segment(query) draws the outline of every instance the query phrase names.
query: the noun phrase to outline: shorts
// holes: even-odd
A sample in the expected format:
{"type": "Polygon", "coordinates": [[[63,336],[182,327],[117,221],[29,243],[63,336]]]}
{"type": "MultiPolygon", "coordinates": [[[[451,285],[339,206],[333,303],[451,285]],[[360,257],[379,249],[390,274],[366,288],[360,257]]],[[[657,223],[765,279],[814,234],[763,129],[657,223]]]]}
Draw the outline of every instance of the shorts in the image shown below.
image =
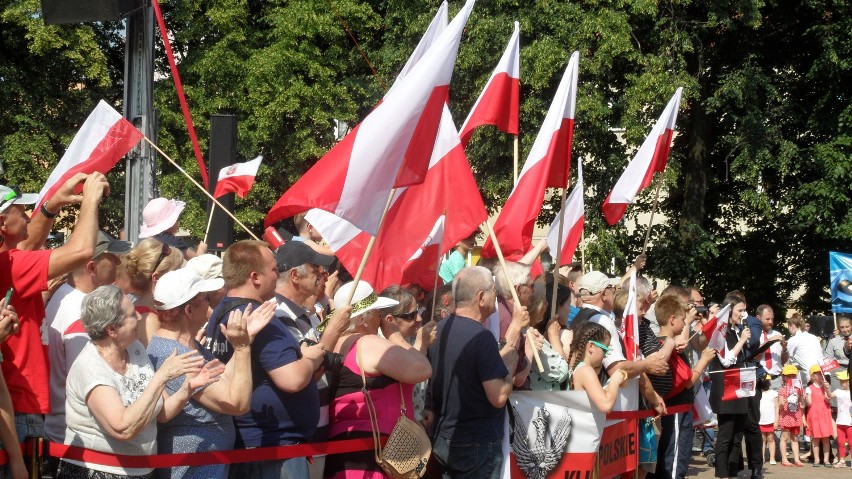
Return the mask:
{"type": "Polygon", "coordinates": [[[775,429],[773,424],[767,424],[765,425],[761,424],[760,426],[759,424],[760,431],[763,433],[773,433],[775,429]]]}
{"type": "Polygon", "coordinates": [[[784,431],[791,433],[793,436],[797,436],[800,434],[800,430],[801,430],[800,426],[795,426],[793,427],[782,427],[781,430],[784,431]]]}

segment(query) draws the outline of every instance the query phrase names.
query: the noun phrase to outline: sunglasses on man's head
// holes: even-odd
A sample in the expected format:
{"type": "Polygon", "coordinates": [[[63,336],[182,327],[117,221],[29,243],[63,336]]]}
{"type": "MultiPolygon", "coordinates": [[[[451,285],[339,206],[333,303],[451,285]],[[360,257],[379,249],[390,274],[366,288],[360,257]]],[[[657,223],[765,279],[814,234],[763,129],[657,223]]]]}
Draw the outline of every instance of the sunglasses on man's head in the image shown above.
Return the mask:
{"type": "Polygon", "coordinates": [[[402,319],[406,321],[415,321],[418,315],[418,311],[416,308],[415,310],[408,313],[393,315],[396,317],[402,319]]]}
{"type": "Polygon", "coordinates": [[[171,248],[167,244],[163,244],[163,249],[162,247],[161,253],[158,259],[152,272],[156,272],[159,267],[164,259],[168,256],[169,256],[171,252],[171,248]]]}

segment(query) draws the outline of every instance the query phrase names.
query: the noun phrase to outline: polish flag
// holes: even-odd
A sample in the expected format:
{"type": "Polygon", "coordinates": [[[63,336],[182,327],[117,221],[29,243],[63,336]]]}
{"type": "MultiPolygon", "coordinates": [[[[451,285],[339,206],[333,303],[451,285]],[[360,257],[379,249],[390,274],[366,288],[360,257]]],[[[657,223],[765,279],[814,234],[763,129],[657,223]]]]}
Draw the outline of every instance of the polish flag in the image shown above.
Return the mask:
{"type": "Polygon", "coordinates": [[[34,209],[34,214],[40,212],[41,205],[48,199],[69,179],[79,172],[88,174],[96,172],[105,174],[137,144],[143,137],[142,133],[102,99],[83,124],[39,193],[39,198],[34,209]]]}
{"type": "MultiPolygon", "coordinates": [[[[536,219],[541,211],[545,191],[548,186],[553,187],[565,188],[568,180],[575,108],[579,53],[574,51],[558,88],[557,92],[519,177],[518,181],[503,208],[495,224],[493,229],[506,259],[516,261],[532,248],[532,235],[536,219]]],[[[497,255],[489,237],[480,254],[488,259],[497,255]]]]}
{"type": "MultiPolygon", "coordinates": [[[[488,217],[483,201],[461,144],[449,110],[445,105],[438,134],[425,180],[422,184],[397,190],[364,270],[362,278],[372,284],[377,291],[394,284],[403,284],[403,268],[420,248],[440,216],[445,215],[443,238],[440,254],[443,254],[472,233],[488,217]]],[[[356,271],[366,250],[371,235],[327,211],[312,209],[306,216],[307,221],[318,230],[348,271],[356,271]]],[[[422,286],[428,290],[434,286],[431,282],[422,286]]]]}
{"type": "Polygon", "coordinates": [[[244,199],[254,183],[259,168],[263,158],[261,155],[252,160],[247,162],[234,164],[220,170],[217,182],[214,190],[213,197],[218,198],[232,192],[244,199]]]}
{"type": "Polygon", "coordinates": [[[717,350],[723,358],[727,345],[726,340],[727,330],[730,314],[730,305],[725,305],[716,315],[712,316],[702,328],[703,334],[708,338],[709,342],[707,347],[717,350]]]}
{"type": "Polygon", "coordinates": [[[632,204],[637,194],[651,183],[654,173],[664,171],[668,158],[675,126],[681,96],[682,88],[678,88],[650,133],[631,161],[605,201],[602,208],[605,218],[610,225],[614,225],[623,217],[628,205],[632,204]]]}
{"type": "Polygon", "coordinates": [[[724,401],[729,401],[747,397],[753,397],[756,393],[756,372],[755,368],[736,368],[724,370],[724,384],[722,399],[724,401]]]}
{"type": "Polygon", "coordinates": [[[287,190],[269,212],[264,226],[270,226],[283,219],[313,208],[323,209],[345,219],[358,228],[373,235],[377,234],[379,223],[392,188],[419,184],[424,181],[444,106],[448,98],[449,85],[462,33],[475,1],[469,0],[456,17],[412,69],[367,117],[287,190]]]}
{"type": "Polygon", "coordinates": [[[560,212],[551,224],[547,237],[547,244],[555,260],[555,252],[559,250],[558,243],[559,230],[561,223],[561,217],[565,218],[565,226],[562,231],[562,247],[560,257],[560,266],[570,264],[582,236],[584,225],[584,200],[582,166],[582,161],[578,158],[578,181],[566,202],[564,215],[560,212]]]}
{"type": "Polygon", "coordinates": [[[405,285],[415,283],[425,290],[431,290],[434,286],[438,267],[437,263],[441,253],[444,231],[445,215],[441,215],[435,223],[432,229],[420,248],[412,255],[403,267],[401,284],[405,285]]]}
{"type": "Polygon", "coordinates": [[[463,145],[467,145],[475,128],[482,125],[493,125],[505,133],[517,135],[519,130],[519,22],[514,22],[514,30],[507,47],[496,68],[461,128],[460,134],[463,145]]]}
{"type": "Polygon", "coordinates": [[[639,318],[637,306],[636,285],[636,270],[632,268],[627,302],[624,311],[624,317],[621,323],[621,334],[624,342],[625,356],[628,361],[633,361],[641,359],[641,352],[639,349],[639,331],[638,326],[639,322],[639,318]]]}
{"type": "Polygon", "coordinates": [[[692,408],[693,416],[693,426],[699,426],[712,419],[713,415],[712,407],[711,407],[708,394],[704,387],[699,387],[696,391],[692,408]]]}
{"type": "Polygon", "coordinates": [[[414,67],[443,32],[447,28],[448,22],[448,5],[446,0],[441,5],[432,21],[423,36],[398,75],[388,92],[392,91],[401,81],[414,67]]]}

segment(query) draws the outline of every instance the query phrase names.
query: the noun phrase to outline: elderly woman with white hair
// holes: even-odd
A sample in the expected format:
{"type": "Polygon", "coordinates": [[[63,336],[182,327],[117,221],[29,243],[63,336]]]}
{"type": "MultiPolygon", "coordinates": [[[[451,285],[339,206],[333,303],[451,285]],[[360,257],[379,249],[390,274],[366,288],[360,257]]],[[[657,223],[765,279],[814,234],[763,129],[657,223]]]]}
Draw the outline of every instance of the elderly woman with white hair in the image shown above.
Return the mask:
{"type": "MultiPolygon", "coordinates": [[[[376,407],[379,432],[385,436],[391,432],[400,415],[400,406],[404,403],[406,415],[413,420],[412,386],[430,378],[433,372],[426,356],[426,348],[416,349],[402,336],[396,323],[386,317],[399,302],[393,299],[377,296],[368,282],[360,281],[357,285],[350,283],[343,285],[334,296],[335,305],[346,304],[346,299],[354,288],[349,330],[337,340],[334,351],[341,356],[342,364],[338,371],[328,371],[333,376],[329,381],[334,392],[330,410],[330,439],[341,439],[370,437],[372,433],[369,414],[362,389],[364,385],[376,407]]],[[[329,456],[326,460],[325,476],[334,478],[357,477],[385,477],[376,462],[374,452],[369,451],[329,456]]]]}
{"type": "MultiPolygon", "coordinates": [[[[174,350],[155,373],[142,344],[138,340],[137,327],[139,315],[130,299],[116,286],[106,285],[96,289],[83,299],[81,310],[82,323],[91,340],[84,348],[70,369],[67,381],[65,444],[81,447],[111,454],[142,456],[155,455],[157,427],[154,418],[172,416],[182,409],[190,397],[191,392],[216,381],[216,371],[202,367],[203,359],[194,350],[180,355],[174,350]],[[168,381],[187,374],[192,375],[180,390],[171,395],[164,391],[168,381]]],[[[89,478],[151,477],[153,468],[128,468],[90,463],[62,458],[57,477],[66,479],[89,478]]]]}

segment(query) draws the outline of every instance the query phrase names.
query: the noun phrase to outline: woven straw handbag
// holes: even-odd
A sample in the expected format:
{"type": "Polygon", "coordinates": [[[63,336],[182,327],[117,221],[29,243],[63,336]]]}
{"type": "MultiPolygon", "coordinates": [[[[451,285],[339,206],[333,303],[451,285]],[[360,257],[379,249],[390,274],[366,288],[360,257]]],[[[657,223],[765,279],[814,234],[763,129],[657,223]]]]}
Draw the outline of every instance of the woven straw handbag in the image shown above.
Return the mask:
{"type": "Polygon", "coordinates": [[[380,439],[380,433],[375,408],[371,397],[366,385],[366,378],[361,363],[360,345],[356,343],[356,360],[362,376],[362,391],[370,417],[375,450],[376,462],[389,477],[396,479],[420,479],[425,473],[427,464],[431,454],[431,441],[421,425],[407,417],[402,384],[399,383],[401,398],[401,414],[383,448],[380,439]]]}

